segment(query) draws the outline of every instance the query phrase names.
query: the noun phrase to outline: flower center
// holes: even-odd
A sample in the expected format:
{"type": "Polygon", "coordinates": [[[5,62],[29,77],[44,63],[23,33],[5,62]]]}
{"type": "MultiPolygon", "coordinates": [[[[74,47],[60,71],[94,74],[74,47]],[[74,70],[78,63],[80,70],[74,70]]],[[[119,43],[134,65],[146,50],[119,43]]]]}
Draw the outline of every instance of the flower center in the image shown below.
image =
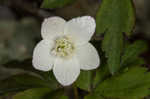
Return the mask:
{"type": "Polygon", "coordinates": [[[63,57],[67,57],[72,55],[74,51],[74,45],[71,40],[67,37],[65,37],[67,36],[56,39],[55,46],[53,50],[54,54],[57,56],[63,57]]]}

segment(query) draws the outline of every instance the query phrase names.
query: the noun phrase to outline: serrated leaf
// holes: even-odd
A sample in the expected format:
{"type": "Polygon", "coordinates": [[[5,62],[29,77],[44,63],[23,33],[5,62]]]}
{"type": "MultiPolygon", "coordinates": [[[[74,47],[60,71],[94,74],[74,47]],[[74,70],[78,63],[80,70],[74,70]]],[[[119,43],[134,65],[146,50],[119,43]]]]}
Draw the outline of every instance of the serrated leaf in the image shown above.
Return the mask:
{"type": "Polygon", "coordinates": [[[130,35],[131,32],[133,28],[135,20],[134,13],[135,15],[134,9],[132,4],[132,0],[103,0],[98,11],[96,18],[97,27],[96,32],[101,34],[102,33],[106,32],[106,30],[113,29],[117,29],[118,32],[124,32],[128,35],[130,35]]]}
{"type": "Polygon", "coordinates": [[[108,31],[105,35],[102,46],[102,48],[105,53],[107,60],[108,58],[107,62],[109,69],[112,74],[116,73],[120,68],[121,55],[123,47],[123,34],[121,32],[117,32],[112,30],[113,31],[108,31]]]}
{"type": "Polygon", "coordinates": [[[135,63],[138,62],[142,63],[142,58],[141,61],[138,57],[140,54],[147,50],[147,46],[146,42],[142,41],[138,40],[140,41],[136,41],[132,44],[127,45],[124,50],[123,56],[121,57],[122,61],[121,59],[121,64],[123,67],[131,64],[132,62],[132,65],[134,61],[135,63]]]}
{"type": "Polygon", "coordinates": [[[122,72],[122,73],[112,77],[106,80],[100,84],[99,85],[95,90],[93,94],[94,95],[98,94],[103,96],[107,98],[128,99],[139,99],[144,97],[150,94],[149,92],[150,84],[149,85],[150,81],[150,72],[148,72],[146,68],[142,67],[139,67],[135,66],[137,67],[132,67],[127,70],[128,71],[122,72]]]}
{"type": "Polygon", "coordinates": [[[69,4],[70,4],[74,1],[76,0],[44,0],[41,6],[43,8],[48,8],[52,9],[56,8],[60,8],[69,4]]]}
{"type": "Polygon", "coordinates": [[[44,96],[52,91],[51,90],[50,88],[34,88],[32,89],[26,90],[22,92],[17,93],[13,98],[14,99],[44,99],[44,96]]]}
{"type": "Polygon", "coordinates": [[[0,89],[0,95],[10,92],[13,92],[27,89],[32,88],[47,87],[49,87],[49,84],[45,81],[35,76],[33,76],[26,74],[21,74],[23,75],[18,75],[12,76],[6,79],[7,80],[0,81],[0,86],[1,84],[0,89]]]}
{"type": "Polygon", "coordinates": [[[76,82],[75,82],[78,88],[79,87],[81,89],[88,91],[92,90],[91,89],[92,79],[92,72],[94,71],[81,71],[81,72],[76,82]]]}
{"type": "Polygon", "coordinates": [[[119,70],[120,68],[121,55],[123,46],[123,32],[124,32],[128,35],[129,35],[133,28],[135,19],[134,16],[134,11],[133,7],[132,2],[131,0],[103,0],[97,14],[96,18],[97,28],[96,32],[100,34],[106,32],[106,34],[105,34],[102,46],[103,51],[106,53],[106,57],[108,58],[108,61],[107,61],[110,72],[113,74],[119,70]]]}

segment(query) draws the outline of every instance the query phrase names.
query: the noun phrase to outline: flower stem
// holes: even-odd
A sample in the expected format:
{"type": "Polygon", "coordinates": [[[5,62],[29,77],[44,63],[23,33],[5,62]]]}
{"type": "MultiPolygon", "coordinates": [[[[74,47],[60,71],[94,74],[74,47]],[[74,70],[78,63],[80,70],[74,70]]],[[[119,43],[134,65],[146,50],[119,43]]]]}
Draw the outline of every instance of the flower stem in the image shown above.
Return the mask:
{"type": "Polygon", "coordinates": [[[78,95],[78,91],[76,86],[77,85],[73,84],[73,88],[75,97],[75,99],[79,99],[78,95]]]}

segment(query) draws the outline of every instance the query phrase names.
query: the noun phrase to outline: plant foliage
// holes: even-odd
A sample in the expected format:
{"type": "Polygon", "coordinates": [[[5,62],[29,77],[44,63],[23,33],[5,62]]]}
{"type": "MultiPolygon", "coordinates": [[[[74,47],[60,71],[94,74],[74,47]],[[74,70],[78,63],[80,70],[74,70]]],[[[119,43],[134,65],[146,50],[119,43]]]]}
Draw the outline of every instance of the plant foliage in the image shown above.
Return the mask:
{"type": "MultiPolygon", "coordinates": [[[[0,37],[0,41],[4,43],[0,47],[0,62],[8,69],[12,68],[16,69],[20,69],[26,72],[21,74],[13,75],[7,78],[0,81],[0,96],[7,95],[14,92],[13,99],[69,99],[69,96],[81,99],[99,99],[141,99],[149,95],[150,95],[150,73],[146,67],[144,59],[140,55],[147,50],[147,45],[145,41],[140,40],[134,41],[131,44],[130,40],[124,39],[127,38],[132,37],[132,32],[135,22],[135,13],[133,5],[132,0],[102,0],[96,16],[96,22],[97,26],[96,31],[98,37],[104,35],[102,42],[100,41],[92,42],[96,47],[100,53],[101,63],[100,67],[95,70],[91,71],[82,71],[81,69],[80,75],[77,80],[73,86],[67,87],[63,87],[58,83],[53,74],[52,71],[48,72],[41,72],[36,70],[32,67],[31,56],[31,52],[35,42],[35,39],[39,37],[39,35],[31,34],[37,32],[38,25],[35,29],[31,26],[36,24],[33,19],[28,21],[25,19],[19,23],[13,22],[8,22],[4,24],[0,22],[1,29],[13,35],[13,38],[6,37],[8,40],[7,44],[5,38],[0,37]],[[28,49],[27,52],[22,52],[22,48],[20,51],[18,48],[19,45],[24,45],[23,48],[28,49]],[[10,29],[6,30],[8,26],[10,29]],[[19,53],[15,55],[14,53],[19,53]]],[[[51,9],[61,8],[74,2],[76,0],[43,0],[41,7],[51,9]]]]}

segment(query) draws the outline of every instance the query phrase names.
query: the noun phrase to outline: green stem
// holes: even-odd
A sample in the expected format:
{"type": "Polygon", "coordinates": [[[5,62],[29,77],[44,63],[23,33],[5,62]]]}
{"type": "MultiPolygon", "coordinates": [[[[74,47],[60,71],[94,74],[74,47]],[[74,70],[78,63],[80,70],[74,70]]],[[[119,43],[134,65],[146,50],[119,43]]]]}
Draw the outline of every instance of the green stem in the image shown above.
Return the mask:
{"type": "Polygon", "coordinates": [[[78,95],[78,91],[76,86],[77,85],[73,84],[73,88],[75,97],[75,99],[79,99],[78,95]]]}

